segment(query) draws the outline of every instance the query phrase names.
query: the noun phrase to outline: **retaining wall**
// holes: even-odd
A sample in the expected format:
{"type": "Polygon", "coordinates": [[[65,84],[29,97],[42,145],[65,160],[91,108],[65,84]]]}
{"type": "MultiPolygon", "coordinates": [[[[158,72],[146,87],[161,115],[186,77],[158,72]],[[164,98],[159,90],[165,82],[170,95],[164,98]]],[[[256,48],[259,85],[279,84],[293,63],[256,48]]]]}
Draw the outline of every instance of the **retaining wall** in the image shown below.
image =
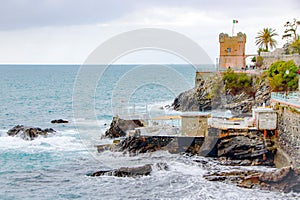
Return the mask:
{"type": "Polygon", "coordinates": [[[290,158],[291,161],[294,166],[300,166],[300,112],[293,108],[285,106],[280,106],[279,109],[279,125],[278,144],[279,148],[283,150],[290,158]]]}

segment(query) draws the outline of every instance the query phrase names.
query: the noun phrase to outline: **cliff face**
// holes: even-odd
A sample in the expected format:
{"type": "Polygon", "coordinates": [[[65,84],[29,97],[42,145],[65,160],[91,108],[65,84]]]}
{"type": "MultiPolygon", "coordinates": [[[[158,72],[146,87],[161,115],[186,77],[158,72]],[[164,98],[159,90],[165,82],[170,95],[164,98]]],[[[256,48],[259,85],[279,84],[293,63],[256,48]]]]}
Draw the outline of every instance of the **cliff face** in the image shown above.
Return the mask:
{"type": "Polygon", "coordinates": [[[270,102],[271,90],[266,77],[262,76],[252,76],[252,85],[251,92],[247,91],[243,89],[233,94],[230,88],[226,88],[226,84],[223,80],[223,76],[221,74],[217,74],[207,80],[200,80],[198,85],[194,88],[190,90],[184,92],[178,95],[175,99],[172,105],[175,110],[182,111],[206,111],[214,109],[221,109],[230,110],[236,115],[240,115],[244,114],[251,113],[252,106],[260,106],[264,103],[269,106],[270,102]]]}

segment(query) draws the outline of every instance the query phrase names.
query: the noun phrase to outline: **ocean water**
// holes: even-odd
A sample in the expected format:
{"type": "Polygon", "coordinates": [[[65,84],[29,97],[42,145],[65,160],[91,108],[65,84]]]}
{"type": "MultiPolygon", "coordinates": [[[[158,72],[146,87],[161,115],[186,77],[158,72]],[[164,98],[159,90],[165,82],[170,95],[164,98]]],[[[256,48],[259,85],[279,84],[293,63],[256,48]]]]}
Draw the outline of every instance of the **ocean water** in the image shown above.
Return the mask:
{"type": "MultiPolygon", "coordinates": [[[[133,65],[116,65],[108,67],[100,77],[92,95],[93,103],[93,114],[89,115],[82,110],[82,117],[74,114],[74,86],[80,72],[80,66],[38,65],[0,65],[0,96],[0,199],[135,199],[296,199],[300,199],[298,194],[291,193],[287,194],[258,190],[239,188],[233,185],[207,181],[202,177],[207,171],[227,169],[228,167],[218,165],[215,160],[207,158],[186,157],[181,155],[174,155],[163,151],[135,156],[109,152],[97,153],[94,145],[103,142],[100,138],[107,128],[114,114],[124,110],[136,113],[148,112],[152,115],[169,114],[167,110],[160,108],[166,104],[170,104],[178,92],[185,89],[177,76],[183,77],[187,87],[193,87],[195,69],[191,66],[172,65],[168,66],[154,66],[146,68],[133,65]],[[105,176],[101,177],[90,177],[85,174],[100,170],[117,168],[123,166],[137,166],[149,163],[157,163],[164,162],[169,166],[168,170],[154,169],[150,176],[135,178],[122,178],[105,176]],[[18,124],[47,128],[54,128],[57,132],[54,136],[43,138],[38,138],[32,141],[25,141],[17,137],[10,137],[6,135],[7,130],[18,124]],[[71,123],[55,125],[50,123],[51,119],[67,119],[71,123]],[[129,94],[129,98],[125,106],[122,98],[129,94]],[[202,160],[205,165],[192,161],[195,159],[202,160]],[[177,87],[172,87],[169,83],[173,84],[177,87]]],[[[83,78],[87,81],[91,80],[93,73],[83,78]]],[[[84,91],[80,102],[85,103],[84,91]]],[[[259,167],[260,170],[268,170],[268,168],[259,167]]]]}

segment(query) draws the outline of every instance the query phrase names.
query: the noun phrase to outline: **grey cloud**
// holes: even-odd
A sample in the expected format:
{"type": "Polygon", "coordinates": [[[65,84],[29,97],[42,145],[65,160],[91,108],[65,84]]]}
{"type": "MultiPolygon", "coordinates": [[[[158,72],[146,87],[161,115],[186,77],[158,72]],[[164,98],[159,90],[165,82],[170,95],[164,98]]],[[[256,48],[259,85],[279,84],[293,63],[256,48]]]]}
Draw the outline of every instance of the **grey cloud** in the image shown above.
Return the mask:
{"type": "MultiPolygon", "coordinates": [[[[189,7],[209,12],[214,11],[219,11],[224,12],[229,16],[248,16],[255,15],[255,13],[262,13],[272,9],[275,7],[269,5],[282,4],[289,4],[292,6],[299,8],[299,4],[298,0],[288,0],[284,2],[277,0],[269,0],[246,3],[246,1],[234,0],[220,1],[222,0],[138,0],[0,0],[0,30],[23,29],[35,27],[50,26],[57,26],[76,25],[100,23],[104,23],[119,18],[136,10],[162,6],[169,7],[189,7]]],[[[285,9],[283,12],[287,12],[285,9]]]]}
{"type": "Polygon", "coordinates": [[[0,29],[20,29],[41,26],[52,26],[69,25],[88,24],[107,21],[121,16],[132,9],[132,6],[124,1],[113,0],[105,1],[90,0],[86,1],[82,0],[7,0],[0,3],[0,29]]]}

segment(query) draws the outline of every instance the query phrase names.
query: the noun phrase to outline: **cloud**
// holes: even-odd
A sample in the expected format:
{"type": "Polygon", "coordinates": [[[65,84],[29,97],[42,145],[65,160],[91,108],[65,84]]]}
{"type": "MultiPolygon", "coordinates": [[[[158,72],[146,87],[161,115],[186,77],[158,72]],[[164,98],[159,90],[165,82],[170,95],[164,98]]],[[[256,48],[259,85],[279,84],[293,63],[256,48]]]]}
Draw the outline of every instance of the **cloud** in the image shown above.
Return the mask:
{"type": "Polygon", "coordinates": [[[81,25],[92,24],[103,21],[102,22],[120,17],[125,13],[130,12],[133,6],[122,1],[116,0],[104,1],[106,0],[89,0],[85,1],[79,0],[11,0],[7,1],[1,2],[0,11],[2,17],[0,19],[0,30],[21,29],[32,28],[37,27],[54,26],[81,25]]]}
{"type": "MultiPolygon", "coordinates": [[[[257,48],[255,44],[255,37],[258,31],[265,27],[275,28],[279,34],[283,33],[285,21],[295,18],[299,19],[298,8],[299,2],[294,0],[284,1],[254,1],[246,5],[242,2],[234,0],[222,1],[213,0],[209,1],[195,0],[186,1],[176,0],[167,0],[163,1],[155,0],[150,1],[142,0],[137,1],[127,0],[98,1],[94,0],[81,1],[77,0],[43,0],[39,1],[29,0],[11,0],[2,3],[0,9],[1,14],[0,23],[0,63],[82,63],[92,50],[104,41],[117,34],[139,28],[164,28],[179,32],[194,40],[207,51],[213,61],[219,55],[218,33],[223,32],[231,34],[232,24],[232,19],[238,19],[239,23],[235,27],[236,32],[241,31],[247,34],[246,48],[248,53],[255,53],[257,48]]],[[[135,61],[133,56],[123,60],[129,63],[135,61]]],[[[279,47],[283,44],[282,37],[278,37],[279,47]]],[[[138,63],[144,59],[138,54],[138,63]]]]}
{"type": "MultiPolygon", "coordinates": [[[[222,13],[229,17],[245,16],[246,17],[259,15],[260,16],[265,15],[265,17],[283,12],[288,12],[288,10],[293,8],[298,9],[300,3],[296,0],[292,0],[284,1],[278,0],[252,1],[246,4],[244,1],[234,0],[221,1],[217,0],[191,0],[187,1],[177,0],[127,0],[77,0],[10,0],[1,2],[0,11],[1,15],[0,22],[0,30],[23,29],[39,27],[58,26],[70,26],[94,24],[104,24],[110,21],[121,19],[134,12],[154,9],[159,16],[163,17],[159,12],[160,8],[166,7],[174,10],[173,17],[177,12],[182,13],[181,9],[191,9],[200,10],[210,15],[213,13],[222,13]]],[[[190,21],[194,20],[193,16],[188,13],[185,13],[190,16],[190,21]]],[[[140,18],[142,16],[136,16],[140,18]]]]}

